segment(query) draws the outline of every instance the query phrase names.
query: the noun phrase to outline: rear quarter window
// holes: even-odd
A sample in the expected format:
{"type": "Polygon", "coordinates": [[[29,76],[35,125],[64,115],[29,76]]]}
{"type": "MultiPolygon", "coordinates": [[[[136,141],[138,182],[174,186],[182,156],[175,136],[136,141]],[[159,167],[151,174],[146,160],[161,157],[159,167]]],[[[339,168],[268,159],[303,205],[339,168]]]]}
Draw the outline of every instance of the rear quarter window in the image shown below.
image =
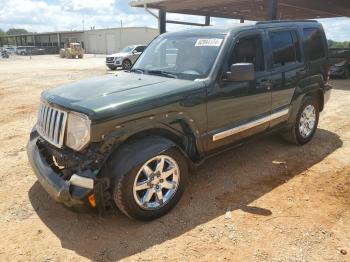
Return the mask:
{"type": "Polygon", "coordinates": [[[320,59],[325,57],[325,48],[324,44],[323,35],[320,29],[318,28],[304,28],[303,30],[304,42],[304,46],[305,56],[307,60],[311,61],[320,59]]]}

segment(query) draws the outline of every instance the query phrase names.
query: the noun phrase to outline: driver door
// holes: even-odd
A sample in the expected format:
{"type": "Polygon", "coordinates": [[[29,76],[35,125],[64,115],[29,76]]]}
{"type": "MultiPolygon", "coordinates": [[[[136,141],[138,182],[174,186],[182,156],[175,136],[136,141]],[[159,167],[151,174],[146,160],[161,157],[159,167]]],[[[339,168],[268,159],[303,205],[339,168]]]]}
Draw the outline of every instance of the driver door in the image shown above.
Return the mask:
{"type": "Polygon", "coordinates": [[[255,31],[239,35],[234,42],[232,46],[232,50],[223,68],[222,76],[214,86],[208,88],[208,102],[207,106],[208,118],[208,125],[207,150],[211,151],[229,144],[235,143],[239,140],[263,131],[269,127],[269,117],[271,110],[271,93],[270,89],[271,77],[270,73],[266,69],[266,59],[264,56],[266,48],[264,42],[264,37],[263,32],[255,31]],[[229,82],[225,80],[225,72],[229,71],[230,66],[236,63],[253,63],[255,67],[256,78],[252,81],[229,82]]]}

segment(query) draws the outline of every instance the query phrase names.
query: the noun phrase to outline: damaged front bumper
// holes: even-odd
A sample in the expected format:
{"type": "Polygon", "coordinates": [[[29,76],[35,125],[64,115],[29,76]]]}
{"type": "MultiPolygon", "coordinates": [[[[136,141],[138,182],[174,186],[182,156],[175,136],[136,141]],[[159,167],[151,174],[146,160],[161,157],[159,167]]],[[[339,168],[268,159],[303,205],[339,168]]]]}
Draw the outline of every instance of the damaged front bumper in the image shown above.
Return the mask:
{"type": "Polygon", "coordinates": [[[89,197],[95,193],[96,178],[94,173],[89,170],[72,175],[69,180],[61,178],[60,174],[55,171],[49,163],[38,146],[39,134],[34,130],[31,134],[30,139],[27,145],[27,153],[29,161],[34,172],[40,183],[50,196],[56,201],[78,210],[85,210],[92,206],[89,201],[89,197]]]}

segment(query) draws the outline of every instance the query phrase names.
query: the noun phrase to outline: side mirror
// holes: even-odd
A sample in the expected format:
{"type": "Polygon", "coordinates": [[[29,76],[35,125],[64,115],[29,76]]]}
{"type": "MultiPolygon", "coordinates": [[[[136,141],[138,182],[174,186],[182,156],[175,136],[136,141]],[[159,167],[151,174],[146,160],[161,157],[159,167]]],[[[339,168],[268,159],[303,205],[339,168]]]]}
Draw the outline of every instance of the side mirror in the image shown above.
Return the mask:
{"type": "Polygon", "coordinates": [[[254,64],[250,63],[235,63],[237,64],[232,64],[229,72],[226,73],[226,81],[234,82],[245,81],[251,81],[255,80],[255,68],[254,64]]]}

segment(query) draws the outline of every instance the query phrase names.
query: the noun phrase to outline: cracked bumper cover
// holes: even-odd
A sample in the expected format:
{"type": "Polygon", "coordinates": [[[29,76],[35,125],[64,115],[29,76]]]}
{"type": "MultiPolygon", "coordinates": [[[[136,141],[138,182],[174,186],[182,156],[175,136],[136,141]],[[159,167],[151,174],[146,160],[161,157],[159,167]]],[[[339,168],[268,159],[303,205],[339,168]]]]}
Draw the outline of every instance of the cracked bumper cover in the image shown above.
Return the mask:
{"type": "MultiPolygon", "coordinates": [[[[54,171],[40,151],[37,145],[38,136],[37,132],[33,132],[27,145],[27,153],[29,161],[34,172],[38,180],[48,194],[56,201],[64,204],[69,207],[80,209],[85,209],[88,205],[88,198],[93,192],[93,188],[85,188],[80,186],[74,185],[69,181],[62,179],[59,174],[54,171]]],[[[93,180],[93,175],[91,171],[87,171],[82,174],[85,176],[81,176],[83,180],[89,179],[93,180]]],[[[75,175],[75,179],[79,179],[79,175],[75,175]]]]}

